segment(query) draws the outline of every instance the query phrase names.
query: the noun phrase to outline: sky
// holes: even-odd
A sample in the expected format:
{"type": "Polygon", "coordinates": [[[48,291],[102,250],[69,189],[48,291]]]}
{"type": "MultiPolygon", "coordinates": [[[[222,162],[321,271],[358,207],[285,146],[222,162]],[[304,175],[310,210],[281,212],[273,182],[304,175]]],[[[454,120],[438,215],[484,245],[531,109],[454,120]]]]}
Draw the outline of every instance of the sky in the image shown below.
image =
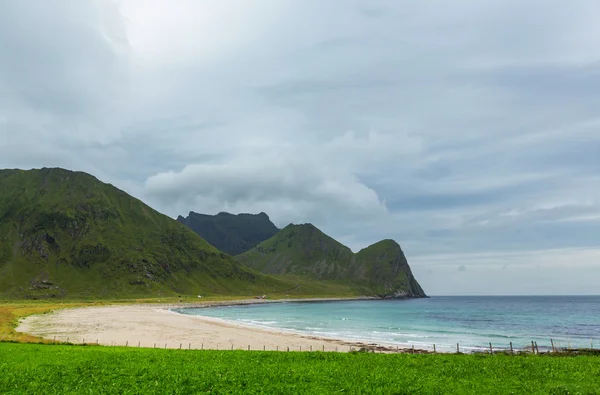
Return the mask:
{"type": "Polygon", "coordinates": [[[600,294],[600,23],[600,3],[596,0],[547,1],[481,0],[354,0],[325,2],[314,0],[114,0],[3,0],[0,7],[0,168],[60,167],[87,172],[135,196],[171,218],[189,213],[266,212],[277,226],[309,222],[356,251],[386,237],[399,241],[419,282],[429,295],[532,294],[600,294]]]}

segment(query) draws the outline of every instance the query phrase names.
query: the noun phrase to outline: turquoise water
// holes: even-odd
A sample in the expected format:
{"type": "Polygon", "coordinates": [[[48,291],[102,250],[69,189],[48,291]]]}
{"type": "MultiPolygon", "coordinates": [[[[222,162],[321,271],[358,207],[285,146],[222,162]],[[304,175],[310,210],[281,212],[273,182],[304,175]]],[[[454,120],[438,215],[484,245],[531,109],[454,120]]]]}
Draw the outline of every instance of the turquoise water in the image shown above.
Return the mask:
{"type": "Polygon", "coordinates": [[[559,347],[589,347],[593,343],[595,348],[600,348],[600,296],[515,296],[511,297],[434,297],[427,299],[314,302],[290,302],[256,305],[182,309],[174,310],[180,313],[213,317],[234,321],[247,325],[341,339],[366,341],[380,344],[416,346],[415,348],[432,349],[435,343],[438,350],[455,350],[458,342],[462,351],[471,351],[489,347],[490,341],[494,348],[508,348],[511,341],[515,348],[523,348],[536,340],[540,349],[551,346],[551,337],[559,347]]]}

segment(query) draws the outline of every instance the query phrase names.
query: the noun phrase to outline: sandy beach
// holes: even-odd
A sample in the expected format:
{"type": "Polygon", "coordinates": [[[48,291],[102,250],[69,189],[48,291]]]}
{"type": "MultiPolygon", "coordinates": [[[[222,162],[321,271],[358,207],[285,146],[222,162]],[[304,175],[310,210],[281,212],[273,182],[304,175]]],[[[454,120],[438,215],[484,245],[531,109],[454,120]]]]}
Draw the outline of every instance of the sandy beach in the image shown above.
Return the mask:
{"type": "MultiPolygon", "coordinates": [[[[245,326],[215,318],[183,315],[168,310],[172,308],[189,307],[205,307],[209,305],[165,305],[137,304],[79,308],[59,310],[51,313],[31,316],[22,319],[17,331],[26,333],[52,340],[75,343],[96,343],[104,345],[143,347],[228,350],[232,349],[272,350],[287,351],[312,351],[320,350],[345,352],[362,348],[373,349],[386,352],[396,351],[396,347],[379,347],[375,344],[370,344],[318,337],[245,326]]],[[[250,303],[261,302],[254,300],[217,303],[215,305],[250,303]]]]}

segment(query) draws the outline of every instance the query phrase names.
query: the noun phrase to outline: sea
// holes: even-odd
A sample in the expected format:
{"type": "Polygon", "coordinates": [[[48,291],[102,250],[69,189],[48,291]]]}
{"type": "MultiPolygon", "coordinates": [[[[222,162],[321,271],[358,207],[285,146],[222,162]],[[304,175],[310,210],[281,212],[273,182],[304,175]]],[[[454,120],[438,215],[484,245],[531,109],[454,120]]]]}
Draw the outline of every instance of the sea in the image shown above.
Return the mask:
{"type": "Polygon", "coordinates": [[[600,348],[600,296],[435,296],[422,299],[329,301],[311,302],[289,302],[218,307],[174,309],[178,313],[219,318],[250,326],[315,336],[365,342],[383,345],[432,350],[435,345],[437,351],[456,351],[457,343],[461,352],[475,352],[488,349],[491,342],[494,350],[509,349],[511,341],[515,350],[529,348],[533,340],[541,351],[551,349],[553,340],[555,348],[600,348]]]}

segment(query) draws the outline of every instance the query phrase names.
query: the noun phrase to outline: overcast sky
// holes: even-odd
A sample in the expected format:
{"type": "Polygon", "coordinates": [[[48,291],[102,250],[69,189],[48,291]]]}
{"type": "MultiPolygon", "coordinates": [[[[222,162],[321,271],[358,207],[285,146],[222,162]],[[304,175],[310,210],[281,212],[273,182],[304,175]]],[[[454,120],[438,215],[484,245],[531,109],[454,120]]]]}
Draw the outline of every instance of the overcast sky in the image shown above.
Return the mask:
{"type": "Polygon", "coordinates": [[[267,212],[276,225],[311,222],[356,251],[384,237],[400,242],[420,283],[429,294],[600,294],[600,2],[594,0],[547,1],[537,0],[318,1],[314,0],[159,0],[73,1],[3,0],[0,9],[0,168],[61,167],[89,172],[145,201],[157,210],[173,217],[190,212],[267,212]]]}

